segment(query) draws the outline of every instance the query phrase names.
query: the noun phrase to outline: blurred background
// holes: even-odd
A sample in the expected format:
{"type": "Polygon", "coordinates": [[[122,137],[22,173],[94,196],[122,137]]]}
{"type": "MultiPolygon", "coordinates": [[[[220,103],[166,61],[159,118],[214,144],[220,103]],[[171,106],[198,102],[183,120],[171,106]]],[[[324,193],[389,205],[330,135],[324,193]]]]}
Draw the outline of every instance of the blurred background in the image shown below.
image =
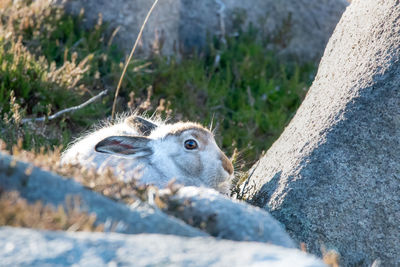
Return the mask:
{"type": "MultiPolygon", "coordinates": [[[[117,111],[121,113],[137,110],[152,115],[155,111],[171,121],[186,120],[197,121],[205,125],[213,124],[216,129],[217,141],[224,151],[235,159],[236,168],[246,169],[273,143],[293,115],[305,96],[315,74],[316,68],[327,41],[348,2],[342,0],[286,1],[239,1],[235,0],[217,1],[165,0],[159,2],[149,20],[138,48],[124,78],[117,104],[117,111]]],[[[60,146],[64,147],[76,136],[101,120],[110,116],[114,92],[127,57],[152,2],[146,0],[88,1],[0,0],[0,132],[8,150],[18,142],[23,149],[37,151],[48,151],[60,146]],[[80,104],[105,89],[111,89],[105,97],[73,113],[67,113],[54,120],[38,123],[24,123],[23,119],[49,116],[59,111],[80,104]]]]}

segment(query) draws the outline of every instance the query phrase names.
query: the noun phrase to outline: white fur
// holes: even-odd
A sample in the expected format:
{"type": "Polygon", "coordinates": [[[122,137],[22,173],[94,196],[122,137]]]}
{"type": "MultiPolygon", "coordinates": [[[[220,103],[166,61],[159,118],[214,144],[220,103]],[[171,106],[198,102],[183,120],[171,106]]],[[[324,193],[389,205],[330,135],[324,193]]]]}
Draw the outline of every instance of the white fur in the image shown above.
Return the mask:
{"type": "Polygon", "coordinates": [[[126,181],[136,179],[142,183],[165,187],[171,179],[176,179],[177,183],[186,185],[203,186],[214,188],[224,193],[228,192],[232,176],[223,167],[221,157],[226,157],[216,144],[211,132],[206,133],[207,139],[206,144],[195,138],[200,133],[195,129],[182,131],[180,135],[173,134],[178,130],[198,125],[191,123],[184,123],[166,124],[162,122],[152,122],[158,125],[146,138],[148,142],[145,148],[153,151],[150,155],[145,151],[127,155],[115,153],[102,153],[95,151],[95,146],[101,141],[111,136],[142,136],[137,129],[122,120],[114,125],[107,125],[83,136],[75,142],[62,154],[61,164],[79,164],[88,168],[93,168],[102,173],[107,168],[111,168],[118,177],[126,181]],[[184,146],[184,140],[195,139],[199,146],[197,150],[187,150],[184,146]]]}

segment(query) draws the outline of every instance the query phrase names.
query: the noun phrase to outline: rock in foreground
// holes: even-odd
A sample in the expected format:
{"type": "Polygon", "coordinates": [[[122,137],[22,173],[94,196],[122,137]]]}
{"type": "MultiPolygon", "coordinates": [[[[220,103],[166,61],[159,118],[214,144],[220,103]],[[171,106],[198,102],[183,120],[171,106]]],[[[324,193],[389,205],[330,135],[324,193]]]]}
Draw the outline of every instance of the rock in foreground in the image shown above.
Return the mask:
{"type": "Polygon", "coordinates": [[[325,265],[319,260],[312,256],[295,249],[289,249],[271,245],[259,243],[226,241],[207,237],[187,238],[155,234],[126,235],[111,233],[89,233],[81,232],[77,233],[42,231],[28,229],[5,227],[0,227],[0,265],[11,266],[19,265],[30,266],[72,266],[127,266],[311,266],[316,267],[325,265]]]}
{"type": "Polygon", "coordinates": [[[295,243],[285,231],[281,224],[277,221],[266,211],[243,202],[232,200],[227,197],[220,194],[213,189],[193,187],[183,187],[174,195],[170,199],[170,203],[174,203],[168,208],[167,213],[181,219],[186,222],[190,222],[199,227],[211,235],[220,238],[241,241],[252,241],[265,242],[289,248],[293,248],[297,247],[295,243]]]}

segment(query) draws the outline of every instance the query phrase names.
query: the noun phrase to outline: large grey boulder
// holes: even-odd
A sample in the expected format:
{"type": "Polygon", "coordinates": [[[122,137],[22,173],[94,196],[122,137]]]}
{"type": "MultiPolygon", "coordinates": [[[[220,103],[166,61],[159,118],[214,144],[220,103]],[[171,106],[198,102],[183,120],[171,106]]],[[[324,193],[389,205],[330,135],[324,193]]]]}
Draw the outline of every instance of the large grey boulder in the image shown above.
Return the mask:
{"type": "Polygon", "coordinates": [[[298,250],[254,242],[236,242],[205,237],[191,238],[154,234],[127,235],[112,233],[92,233],[78,232],[74,233],[62,232],[40,231],[28,229],[5,227],[0,227],[0,266],[117,266],[305,266],[314,267],[325,266],[321,261],[312,256],[298,250]]]}
{"type": "Polygon", "coordinates": [[[311,252],[319,254],[321,245],[339,250],[344,266],[368,266],[378,257],[385,266],[400,266],[400,102],[400,3],[395,0],[355,0],[347,9],[330,39],[320,64],[317,76],[298,112],[280,137],[253,168],[254,173],[244,186],[244,190],[254,203],[270,211],[274,217],[284,224],[293,238],[306,243],[311,252]]]}
{"type": "MultiPolygon", "coordinates": [[[[330,36],[341,15],[348,4],[346,0],[288,0],[284,1],[266,0],[241,1],[235,0],[207,0],[203,1],[187,0],[164,0],[159,2],[146,26],[143,35],[141,49],[146,52],[159,49],[166,55],[199,48],[204,48],[208,35],[235,35],[240,27],[246,29],[250,23],[260,30],[259,35],[263,38],[269,37],[276,46],[283,54],[294,55],[304,61],[319,59],[330,36]]],[[[57,0],[58,3],[62,2],[70,13],[77,14],[84,8],[86,21],[91,25],[97,21],[99,12],[103,15],[103,20],[108,22],[112,28],[121,27],[116,37],[119,46],[129,52],[136,38],[143,21],[153,1],[143,0],[116,0],[112,1],[84,0],[57,0]]]]}
{"type": "Polygon", "coordinates": [[[118,225],[113,231],[131,234],[142,233],[155,233],[170,234],[188,236],[205,236],[205,233],[195,228],[193,228],[179,220],[169,216],[138,201],[133,209],[121,203],[118,203],[86,188],[72,179],[67,179],[41,169],[34,167],[30,175],[26,175],[26,170],[32,168],[29,164],[17,161],[10,156],[0,153],[0,188],[8,191],[15,190],[19,192],[20,196],[31,202],[41,201],[45,204],[50,204],[56,207],[60,205],[65,205],[66,196],[79,196],[83,211],[96,214],[96,223],[101,223],[106,225],[104,226],[118,225]]]}
{"type": "Polygon", "coordinates": [[[264,242],[290,248],[298,247],[284,230],[281,224],[277,221],[266,211],[243,202],[232,200],[212,189],[195,187],[183,187],[175,194],[169,197],[169,205],[165,212],[180,219],[190,224],[200,228],[213,236],[220,238],[241,241],[253,241],[264,242]]]}

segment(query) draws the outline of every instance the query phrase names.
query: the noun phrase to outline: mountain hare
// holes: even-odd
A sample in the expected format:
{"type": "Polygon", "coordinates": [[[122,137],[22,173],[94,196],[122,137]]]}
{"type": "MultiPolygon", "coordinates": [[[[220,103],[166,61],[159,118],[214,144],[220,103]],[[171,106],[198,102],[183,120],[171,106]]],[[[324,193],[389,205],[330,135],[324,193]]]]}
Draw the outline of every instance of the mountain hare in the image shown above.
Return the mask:
{"type": "Polygon", "coordinates": [[[77,163],[88,168],[94,168],[100,172],[109,167],[113,169],[116,175],[126,181],[130,179],[138,179],[141,183],[152,184],[161,187],[166,186],[171,179],[175,179],[178,184],[212,187],[223,193],[228,192],[233,174],[233,166],[231,162],[217,145],[212,133],[207,129],[198,124],[190,122],[180,122],[172,124],[166,124],[162,122],[156,122],[133,115],[115,124],[104,127],[84,136],[71,145],[63,154],[61,160],[62,164],[77,163]]]}

